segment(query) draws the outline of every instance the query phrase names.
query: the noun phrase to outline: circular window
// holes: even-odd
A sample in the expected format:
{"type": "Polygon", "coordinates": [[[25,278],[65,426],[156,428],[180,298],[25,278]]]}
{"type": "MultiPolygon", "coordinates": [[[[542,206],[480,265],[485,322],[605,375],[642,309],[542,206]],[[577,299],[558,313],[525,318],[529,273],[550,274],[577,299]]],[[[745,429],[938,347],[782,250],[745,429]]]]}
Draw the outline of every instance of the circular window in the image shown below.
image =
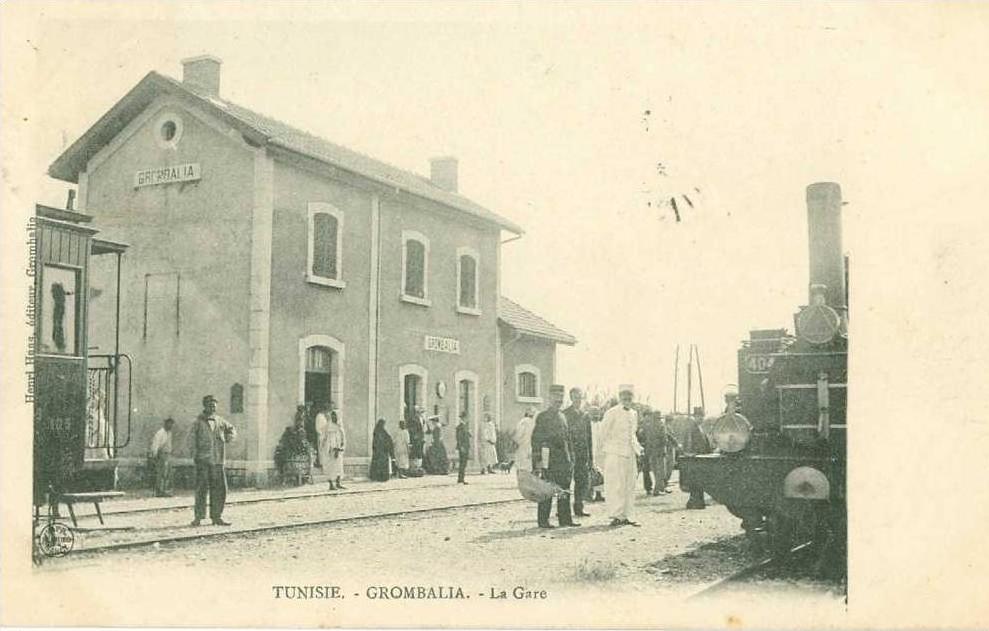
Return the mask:
{"type": "Polygon", "coordinates": [[[162,126],[160,131],[162,139],[167,142],[171,142],[175,137],[177,131],[177,127],[174,121],[168,121],[165,122],[162,126]]]}
{"type": "Polygon", "coordinates": [[[158,145],[164,148],[174,149],[181,137],[183,128],[181,118],[172,113],[166,113],[158,118],[155,128],[156,132],[155,139],[158,145]]]}

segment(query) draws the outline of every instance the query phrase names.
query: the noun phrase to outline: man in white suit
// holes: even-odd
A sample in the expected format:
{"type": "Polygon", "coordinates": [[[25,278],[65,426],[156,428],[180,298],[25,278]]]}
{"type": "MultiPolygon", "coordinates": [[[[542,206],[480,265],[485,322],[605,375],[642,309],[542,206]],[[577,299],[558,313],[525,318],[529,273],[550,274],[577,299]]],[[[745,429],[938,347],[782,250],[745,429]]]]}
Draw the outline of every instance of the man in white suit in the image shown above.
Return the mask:
{"type": "Polygon", "coordinates": [[[634,399],[634,387],[630,385],[620,385],[619,390],[620,403],[609,409],[602,419],[600,432],[601,450],[604,455],[604,479],[606,508],[613,526],[629,525],[638,526],[631,518],[633,513],[637,465],[636,457],[642,450],[636,436],[638,421],[637,411],[631,406],[634,399]]]}

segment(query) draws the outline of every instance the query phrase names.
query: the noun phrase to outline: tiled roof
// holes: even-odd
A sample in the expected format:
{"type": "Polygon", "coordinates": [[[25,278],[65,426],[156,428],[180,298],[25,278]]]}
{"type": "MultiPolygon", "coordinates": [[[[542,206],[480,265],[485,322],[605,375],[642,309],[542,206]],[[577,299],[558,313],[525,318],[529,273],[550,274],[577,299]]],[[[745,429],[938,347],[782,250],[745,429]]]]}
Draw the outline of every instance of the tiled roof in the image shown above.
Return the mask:
{"type": "Polygon", "coordinates": [[[85,168],[86,161],[156,96],[162,92],[176,94],[208,108],[221,117],[238,123],[271,144],[357,174],[380,183],[458,210],[517,234],[522,234],[523,230],[516,224],[464,197],[436,186],[428,178],[398,168],[301,130],[226,100],[204,95],[177,80],[151,71],[147,76],[51,165],[48,172],[54,177],[73,182],[77,181],[79,171],[85,168]]]}
{"type": "Polygon", "coordinates": [[[551,340],[568,345],[574,345],[577,341],[575,337],[509,299],[502,296],[499,300],[499,319],[506,324],[522,333],[551,340]]]}

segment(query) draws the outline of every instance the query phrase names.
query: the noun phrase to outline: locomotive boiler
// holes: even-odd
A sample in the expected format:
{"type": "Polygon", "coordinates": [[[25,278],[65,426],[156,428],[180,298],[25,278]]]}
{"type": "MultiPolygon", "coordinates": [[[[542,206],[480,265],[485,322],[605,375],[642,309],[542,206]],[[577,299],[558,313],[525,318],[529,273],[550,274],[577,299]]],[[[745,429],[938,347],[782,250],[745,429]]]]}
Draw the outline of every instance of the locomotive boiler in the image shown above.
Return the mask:
{"type": "Polygon", "coordinates": [[[705,422],[713,453],[684,457],[681,462],[681,480],[685,489],[702,489],[741,519],[742,528],[752,536],[768,536],[774,551],[782,555],[796,543],[809,539],[818,541],[830,570],[845,572],[848,309],[847,260],[842,251],[841,227],[842,193],[837,183],[814,183],[806,188],[809,247],[809,302],[794,315],[794,336],[783,329],[754,329],[738,350],[738,407],[731,401],[722,416],[705,422]]]}

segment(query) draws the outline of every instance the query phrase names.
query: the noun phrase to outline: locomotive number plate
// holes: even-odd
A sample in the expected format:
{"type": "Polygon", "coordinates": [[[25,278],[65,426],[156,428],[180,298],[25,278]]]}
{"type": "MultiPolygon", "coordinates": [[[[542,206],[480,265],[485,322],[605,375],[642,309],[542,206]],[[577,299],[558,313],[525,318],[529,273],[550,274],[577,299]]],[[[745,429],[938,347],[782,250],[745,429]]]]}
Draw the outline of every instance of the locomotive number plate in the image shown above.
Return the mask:
{"type": "Polygon", "coordinates": [[[748,373],[759,374],[768,373],[774,364],[775,358],[769,355],[749,355],[745,360],[745,368],[748,373]]]}

